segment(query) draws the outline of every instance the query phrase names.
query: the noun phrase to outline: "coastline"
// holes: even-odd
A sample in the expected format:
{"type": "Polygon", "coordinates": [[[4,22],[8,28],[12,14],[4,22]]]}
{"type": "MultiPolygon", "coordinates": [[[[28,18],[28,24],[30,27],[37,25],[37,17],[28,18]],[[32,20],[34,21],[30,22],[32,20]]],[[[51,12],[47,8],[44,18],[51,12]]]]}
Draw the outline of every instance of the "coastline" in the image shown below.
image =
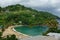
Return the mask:
{"type": "Polygon", "coordinates": [[[17,33],[20,34],[21,34],[25,36],[30,36],[17,31],[13,28],[12,30],[17,33]]]}
{"type": "MultiPolygon", "coordinates": [[[[6,29],[5,30],[3,33],[2,37],[6,37],[8,35],[12,35],[12,34],[16,35],[17,38],[21,39],[31,37],[31,36],[26,35],[22,33],[18,32],[13,28],[18,26],[16,25],[17,26],[10,26],[6,29]]],[[[23,26],[21,25],[20,25],[19,26],[23,26]]]]}
{"type": "MultiPolygon", "coordinates": [[[[31,36],[29,36],[22,33],[18,32],[13,28],[18,26],[10,26],[6,29],[5,30],[2,36],[3,37],[7,37],[5,36],[15,34],[18,39],[20,40],[30,38],[34,38],[31,36]]],[[[44,39],[55,40],[55,37],[51,36],[39,36],[39,38],[44,39]]],[[[20,24],[20,26],[21,26],[21,25],[20,24]]],[[[35,37],[36,37],[36,36],[35,35],[35,37]]]]}

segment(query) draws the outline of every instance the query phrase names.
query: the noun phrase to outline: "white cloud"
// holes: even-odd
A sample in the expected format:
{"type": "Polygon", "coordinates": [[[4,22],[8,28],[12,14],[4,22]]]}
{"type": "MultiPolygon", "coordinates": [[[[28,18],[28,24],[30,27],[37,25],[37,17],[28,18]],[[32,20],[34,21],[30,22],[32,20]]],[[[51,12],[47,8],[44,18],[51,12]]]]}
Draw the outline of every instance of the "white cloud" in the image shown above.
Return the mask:
{"type": "Polygon", "coordinates": [[[25,5],[25,6],[34,8],[40,10],[47,10],[52,12],[57,15],[58,14],[60,14],[60,0],[0,0],[0,6],[6,6],[14,4],[20,4],[25,5]]]}
{"type": "Polygon", "coordinates": [[[42,7],[49,6],[56,7],[60,8],[60,7],[59,3],[60,5],[60,0],[0,0],[0,6],[5,6],[13,4],[15,4],[19,3],[27,6],[27,5],[33,7],[37,7],[38,6],[42,7]]]}
{"type": "Polygon", "coordinates": [[[60,0],[30,0],[26,3],[21,3],[25,5],[25,6],[29,5],[27,6],[32,7],[34,8],[35,6],[35,9],[41,10],[45,10],[46,12],[46,10],[50,11],[54,14],[59,16],[60,18],[60,0]]]}
{"type": "Polygon", "coordinates": [[[60,0],[51,0],[50,2],[53,7],[55,7],[60,8],[60,0]]]}
{"type": "Polygon", "coordinates": [[[47,5],[45,4],[49,1],[48,0],[42,1],[44,0],[32,0],[34,1],[30,0],[28,4],[32,6],[40,6],[47,5]]]}
{"type": "Polygon", "coordinates": [[[60,8],[56,10],[58,11],[59,12],[60,12],[60,8]]]}
{"type": "Polygon", "coordinates": [[[6,6],[14,4],[20,3],[21,0],[0,0],[0,6],[6,6]]]}
{"type": "Polygon", "coordinates": [[[48,0],[30,0],[26,3],[20,3],[25,5],[28,6],[26,5],[33,7],[41,6],[46,5],[48,4],[48,0]]]}
{"type": "Polygon", "coordinates": [[[28,5],[33,7],[42,6],[49,6],[56,7],[60,7],[59,4],[60,4],[60,0],[30,0],[28,1],[20,4],[23,4],[27,6],[28,5]]]}

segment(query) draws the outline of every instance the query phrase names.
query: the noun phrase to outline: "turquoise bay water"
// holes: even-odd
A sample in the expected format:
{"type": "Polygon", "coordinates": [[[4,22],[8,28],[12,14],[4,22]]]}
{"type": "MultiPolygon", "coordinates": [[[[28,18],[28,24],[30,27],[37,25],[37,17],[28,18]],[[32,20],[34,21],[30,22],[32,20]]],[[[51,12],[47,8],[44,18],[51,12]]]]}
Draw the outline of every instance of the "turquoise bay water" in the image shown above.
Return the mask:
{"type": "Polygon", "coordinates": [[[29,26],[23,26],[19,27],[15,27],[15,30],[22,33],[27,35],[34,36],[41,35],[48,30],[48,27],[44,26],[46,27],[39,26],[35,26],[32,28],[27,27],[29,26]]]}

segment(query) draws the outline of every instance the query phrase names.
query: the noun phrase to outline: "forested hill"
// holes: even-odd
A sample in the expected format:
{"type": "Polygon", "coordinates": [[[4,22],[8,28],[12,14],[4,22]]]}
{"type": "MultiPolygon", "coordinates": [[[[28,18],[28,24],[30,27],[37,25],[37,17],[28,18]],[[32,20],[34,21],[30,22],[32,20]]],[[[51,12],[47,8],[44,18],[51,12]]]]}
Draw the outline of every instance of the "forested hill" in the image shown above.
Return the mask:
{"type": "Polygon", "coordinates": [[[11,5],[4,8],[1,8],[0,6],[0,25],[4,25],[5,26],[18,24],[29,25],[33,26],[34,25],[46,25],[50,27],[56,27],[58,23],[57,24],[56,17],[56,16],[48,12],[40,11],[35,10],[31,8],[28,8],[22,5],[17,4],[15,5],[11,5]]]}

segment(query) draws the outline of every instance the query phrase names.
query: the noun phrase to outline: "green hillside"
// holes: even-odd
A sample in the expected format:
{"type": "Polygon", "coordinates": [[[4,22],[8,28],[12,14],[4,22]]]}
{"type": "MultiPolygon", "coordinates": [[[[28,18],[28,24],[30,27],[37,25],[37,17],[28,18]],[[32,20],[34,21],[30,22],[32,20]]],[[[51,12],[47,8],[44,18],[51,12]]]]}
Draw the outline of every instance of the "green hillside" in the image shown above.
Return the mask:
{"type": "Polygon", "coordinates": [[[0,25],[2,25],[6,27],[11,26],[9,25],[14,25],[19,24],[32,26],[36,25],[40,25],[52,27],[57,27],[57,23],[58,24],[56,20],[56,16],[48,12],[40,11],[35,10],[31,8],[28,8],[22,5],[17,4],[15,5],[11,5],[4,8],[1,8],[0,6],[0,25]]]}

